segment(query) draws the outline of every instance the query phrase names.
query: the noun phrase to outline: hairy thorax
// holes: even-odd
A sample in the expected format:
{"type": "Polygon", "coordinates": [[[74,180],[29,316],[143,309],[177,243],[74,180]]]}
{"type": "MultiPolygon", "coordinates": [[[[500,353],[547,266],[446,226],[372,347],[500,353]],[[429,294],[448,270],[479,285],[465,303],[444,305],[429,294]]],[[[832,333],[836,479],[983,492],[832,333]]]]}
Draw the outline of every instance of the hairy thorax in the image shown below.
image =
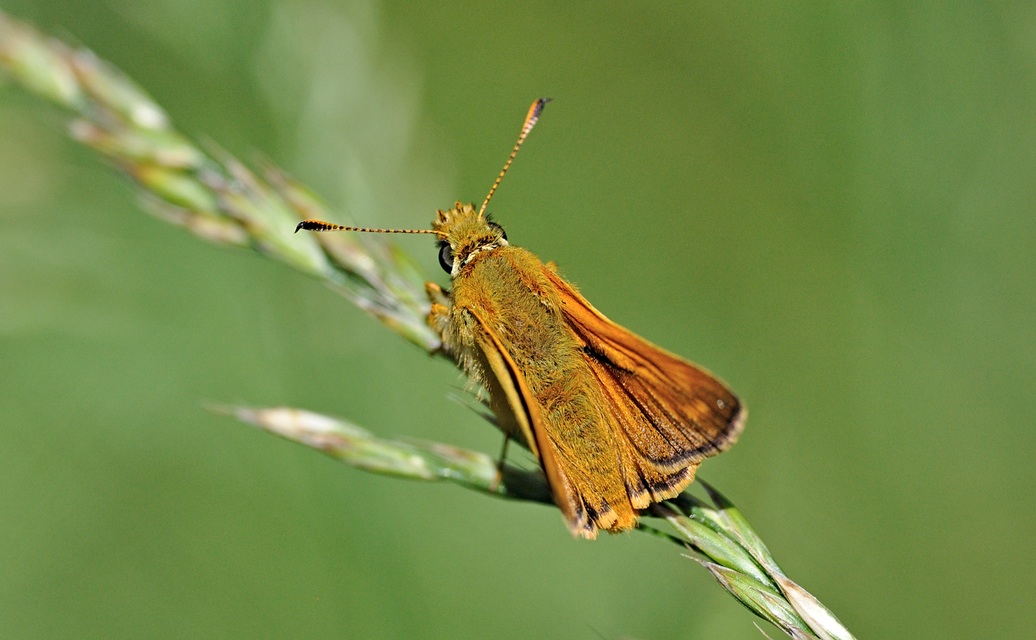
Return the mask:
{"type": "Polygon", "coordinates": [[[505,246],[476,257],[454,278],[449,322],[444,337],[444,345],[474,379],[487,388],[494,385],[485,367],[475,334],[484,322],[508,347],[508,351],[539,403],[544,418],[554,423],[574,425],[590,417],[566,415],[574,411],[585,413],[586,395],[592,388],[580,355],[580,347],[562,319],[559,301],[543,274],[544,265],[530,252],[519,247],[505,246]]]}

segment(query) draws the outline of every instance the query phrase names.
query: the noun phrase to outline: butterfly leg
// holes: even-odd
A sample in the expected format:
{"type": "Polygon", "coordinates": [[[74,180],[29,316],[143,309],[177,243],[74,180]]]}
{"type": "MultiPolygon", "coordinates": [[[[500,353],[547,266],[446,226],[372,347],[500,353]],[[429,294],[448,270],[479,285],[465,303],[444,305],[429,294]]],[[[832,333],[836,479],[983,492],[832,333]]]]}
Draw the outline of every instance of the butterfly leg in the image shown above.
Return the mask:
{"type": "Polygon", "coordinates": [[[509,435],[505,433],[502,448],[496,466],[496,473],[492,481],[489,486],[489,492],[496,493],[500,487],[503,477],[503,472],[509,443],[511,439],[509,435]]]}
{"type": "Polygon", "coordinates": [[[449,307],[451,303],[449,296],[449,292],[445,290],[440,286],[433,282],[425,282],[425,288],[426,294],[433,305],[438,304],[447,307],[449,307]]]}
{"type": "MultiPolygon", "coordinates": [[[[438,284],[431,282],[426,282],[425,285],[426,294],[431,304],[430,310],[426,320],[427,324],[439,335],[441,340],[448,324],[449,316],[449,310],[451,303],[448,292],[442,289],[438,284]]],[[[432,354],[446,354],[441,342],[440,345],[432,354]]]]}

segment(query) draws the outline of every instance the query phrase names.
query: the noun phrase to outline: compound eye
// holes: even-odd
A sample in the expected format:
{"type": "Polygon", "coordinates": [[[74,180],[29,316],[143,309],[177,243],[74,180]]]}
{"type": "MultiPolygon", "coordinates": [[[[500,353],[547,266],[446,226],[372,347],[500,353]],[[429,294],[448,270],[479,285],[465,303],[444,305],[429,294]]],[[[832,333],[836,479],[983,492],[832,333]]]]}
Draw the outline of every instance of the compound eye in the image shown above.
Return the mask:
{"type": "Polygon", "coordinates": [[[494,222],[489,222],[489,226],[498,231],[500,234],[503,240],[507,241],[507,236],[506,232],[503,227],[498,224],[494,222]]]}
{"type": "Polygon", "coordinates": [[[447,243],[441,245],[439,253],[439,261],[440,265],[446,273],[451,274],[453,269],[453,255],[451,246],[447,243]]]}

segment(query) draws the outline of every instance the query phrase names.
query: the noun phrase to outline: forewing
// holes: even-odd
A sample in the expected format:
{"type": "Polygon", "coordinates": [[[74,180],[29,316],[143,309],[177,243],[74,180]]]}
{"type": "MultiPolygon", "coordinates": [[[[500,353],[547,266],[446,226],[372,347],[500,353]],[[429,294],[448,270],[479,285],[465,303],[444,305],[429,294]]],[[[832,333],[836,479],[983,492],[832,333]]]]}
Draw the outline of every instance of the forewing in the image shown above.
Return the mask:
{"type": "Polygon", "coordinates": [[[708,372],[654,345],[607,319],[549,266],[543,270],[557,290],[564,315],[574,333],[583,344],[588,365],[601,382],[623,434],[636,454],[636,470],[631,469],[627,481],[633,498],[637,498],[637,484],[646,484],[652,495],[670,497],[689,483],[698,462],[731,446],[740,434],[747,411],[725,384],[708,372]]]}

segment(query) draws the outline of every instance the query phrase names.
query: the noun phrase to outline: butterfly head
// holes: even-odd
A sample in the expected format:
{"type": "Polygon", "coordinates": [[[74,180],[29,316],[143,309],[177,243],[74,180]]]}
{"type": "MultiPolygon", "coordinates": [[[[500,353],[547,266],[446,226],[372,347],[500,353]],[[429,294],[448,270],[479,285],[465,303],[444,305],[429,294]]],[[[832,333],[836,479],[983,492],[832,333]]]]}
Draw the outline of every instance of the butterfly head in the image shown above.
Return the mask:
{"type": "Polygon", "coordinates": [[[441,268],[455,278],[477,255],[508,245],[506,234],[501,226],[492,221],[472,205],[457,202],[453,208],[446,211],[440,210],[433,224],[433,230],[439,237],[439,260],[441,268]]]}

